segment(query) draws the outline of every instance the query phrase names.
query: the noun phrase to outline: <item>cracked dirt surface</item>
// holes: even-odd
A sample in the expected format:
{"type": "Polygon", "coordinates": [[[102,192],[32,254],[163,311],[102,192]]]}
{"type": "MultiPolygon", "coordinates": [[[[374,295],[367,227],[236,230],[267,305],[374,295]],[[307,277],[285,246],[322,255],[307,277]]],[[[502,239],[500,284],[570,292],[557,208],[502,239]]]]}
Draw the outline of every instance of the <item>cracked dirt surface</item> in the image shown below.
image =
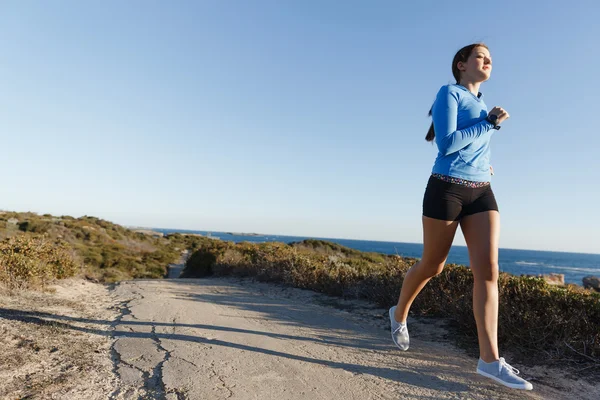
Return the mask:
{"type": "Polygon", "coordinates": [[[166,399],[171,400],[194,399],[509,399],[598,399],[600,384],[563,378],[560,371],[543,368],[519,368],[534,385],[534,392],[512,391],[473,373],[477,361],[452,345],[443,321],[438,319],[409,319],[411,349],[407,352],[398,351],[391,342],[387,312],[368,303],[331,297],[313,292],[238,278],[203,279],[141,280],[122,282],[110,290],[108,286],[75,279],[58,282],[53,293],[24,292],[14,296],[0,295],[0,399],[166,399]]]}
{"type": "Polygon", "coordinates": [[[439,320],[408,321],[412,334],[411,348],[407,353],[396,350],[389,337],[387,311],[362,302],[342,300],[307,291],[235,278],[213,278],[200,280],[129,281],[121,283],[115,290],[115,295],[125,300],[120,317],[113,324],[115,370],[123,384],[111,394],[113,398],[198,399],[514,399],[593,399],[600,391],[600,387],[579,381],[561,379],[560,372],[530,368],[522,373],[534,383],[534,392],[515,391],[497,385],[474,373],[476,361],[444,340],[444,329],[439,320]]]}
{"type": "Polygon", "coordinates": [[[120,314],[115,307],[119,300],[114,297],[106,286],[79,279],[73,278],[56,282],[46,291],[23,290],[12,293],[0,287],[0,399],[105,399],[120,383],[113,371],[114,365],[109,356],[113,342],[110,323],[120,314]]]}

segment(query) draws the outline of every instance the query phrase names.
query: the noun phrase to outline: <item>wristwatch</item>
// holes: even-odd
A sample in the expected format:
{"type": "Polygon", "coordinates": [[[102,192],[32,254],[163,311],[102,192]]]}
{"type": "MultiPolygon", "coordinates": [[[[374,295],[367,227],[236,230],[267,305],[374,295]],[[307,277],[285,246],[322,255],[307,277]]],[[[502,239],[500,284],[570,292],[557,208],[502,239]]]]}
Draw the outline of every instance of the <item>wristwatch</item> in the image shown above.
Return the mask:
{"type": "Polygon", "coordinates": [[[493,114],[488,114],[487,118],[485,119],[493,125],[493,129],[500,130],[501,126],[497,123],[497,115],[493,114]]]}

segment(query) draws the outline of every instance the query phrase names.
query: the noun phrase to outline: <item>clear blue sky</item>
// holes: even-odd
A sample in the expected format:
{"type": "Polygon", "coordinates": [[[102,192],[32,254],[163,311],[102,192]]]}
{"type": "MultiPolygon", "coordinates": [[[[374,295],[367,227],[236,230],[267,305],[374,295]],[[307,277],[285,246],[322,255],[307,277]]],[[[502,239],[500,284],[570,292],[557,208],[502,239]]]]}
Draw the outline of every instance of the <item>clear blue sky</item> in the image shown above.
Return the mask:
{"type": "MultiPolygon", "coordinates": [[[[494,63],[492,79],[481,86],[488,108],[498,105],[507,109],[512,117],[492,140],[493,186],[501,209],[502,225],[501,247],[600,253],[599,121],[599,75],[600,3],[593,1],[506,1],[500,2],[393,1],[204,1],[1,1],[0,6],[0,120],[3,174],[0,196],[0,209],[80,216],[93,215],[126,225],[415,242],[421,242],[421,200],[437,149],[423,140],[430,122],[426,114],[440,86],[453,82],[450,67],[455,50],[471,42],[484,41],[490,47],[494,63]]],[[[454,244],[465,244],[460,232],[454,244]]]]}

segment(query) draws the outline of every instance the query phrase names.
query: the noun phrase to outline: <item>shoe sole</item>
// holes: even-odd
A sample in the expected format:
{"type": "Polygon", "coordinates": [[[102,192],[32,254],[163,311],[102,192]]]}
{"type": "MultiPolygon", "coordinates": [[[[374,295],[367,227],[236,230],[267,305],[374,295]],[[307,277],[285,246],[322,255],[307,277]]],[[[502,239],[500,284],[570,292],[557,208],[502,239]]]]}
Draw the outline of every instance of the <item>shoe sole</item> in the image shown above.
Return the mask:
{"type": "Polygon", "coordinates": [[[481,375],[489,378],[501,384],[510,388],[516,389],[527,390],[532,390],[533,388],[531,384],[528,385],[530,386],[525,386],[517,384],[514,384],[508,383],[498,378],[479,369],[477,369],[477,373],[481,375]]]}
{"type": "MultiPolygon", "coordinates": [[[[401,346],[397,344],[394,337],[393,332],[391,332],[391,334],[392,340],[397,347],[401,350],[403,351],[407,351],[409,347],[408,345],[406,348],[402,348],[401,346]]],[[[392,323],[395,319],[393,316],[392,311],[394,307],[390,308],[388,313],[389,315],[390,320],[390,324],[392,324],[392,323]]]]}

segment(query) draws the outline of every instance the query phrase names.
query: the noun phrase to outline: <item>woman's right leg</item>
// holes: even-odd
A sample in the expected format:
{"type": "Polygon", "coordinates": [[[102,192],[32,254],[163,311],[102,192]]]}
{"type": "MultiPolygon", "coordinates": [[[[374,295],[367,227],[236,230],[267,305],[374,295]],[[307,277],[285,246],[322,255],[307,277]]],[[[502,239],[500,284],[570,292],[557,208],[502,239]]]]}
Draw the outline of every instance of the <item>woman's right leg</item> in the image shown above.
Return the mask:
{"type": "Polygon", "coordinates": [[[430,279],[438,274],[442,271],[454,238],[459,222],[457,221],[446,221],[422,216],[424,245],[423,255],[420,261],[410,268],[405,277],[394,316],[397,321],[405,323],[407,318],[410,307],[416,297],[430,279]]]}

